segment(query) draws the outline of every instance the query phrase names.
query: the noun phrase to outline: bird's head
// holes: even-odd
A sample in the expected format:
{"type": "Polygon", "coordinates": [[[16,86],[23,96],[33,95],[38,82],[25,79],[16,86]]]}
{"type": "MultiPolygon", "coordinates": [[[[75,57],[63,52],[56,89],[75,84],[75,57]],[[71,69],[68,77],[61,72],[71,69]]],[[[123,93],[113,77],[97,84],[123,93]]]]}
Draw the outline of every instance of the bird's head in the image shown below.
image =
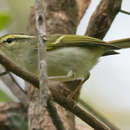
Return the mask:
{"type": "Polygon", "coordinates": [[[7,34],[9,35],[5,35],[1,37],[0,38],[0,51],[5,55],[10,56],[14,56],[21,55],[22,52],[23,54],[25,50],[28,50],[31,44],[34,44],[34,42],[31,42],[35,40],[35,38],[36,37],[32,36],[17,34],[7,34]]]}

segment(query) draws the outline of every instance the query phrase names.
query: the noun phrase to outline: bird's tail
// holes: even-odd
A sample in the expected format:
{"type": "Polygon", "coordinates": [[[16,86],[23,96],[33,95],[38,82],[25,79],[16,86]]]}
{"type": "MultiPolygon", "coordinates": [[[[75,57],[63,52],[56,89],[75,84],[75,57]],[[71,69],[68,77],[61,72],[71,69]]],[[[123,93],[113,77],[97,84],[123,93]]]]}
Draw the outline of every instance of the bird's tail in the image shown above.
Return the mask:
{"type": "Polygon", "coordinates": [[[114,45],[122,49],[125,48],[130,48],[130,38],[123,38],[125,39],[113,40],[106,43],[114,45]]]}
{"type": "MultiPolygon", "coordinates": [[[[130,38],[123,38],[125,39],[114,40],[106,42],[107,44],[111,44],[115,46],[119,47],[119,49],[121,49],[130,48],[130,38]]],[[[110,51],[108,51],[103,54],[103,56],[106,56],[118,54],[120,53],[112,50],[110,51]]]]}

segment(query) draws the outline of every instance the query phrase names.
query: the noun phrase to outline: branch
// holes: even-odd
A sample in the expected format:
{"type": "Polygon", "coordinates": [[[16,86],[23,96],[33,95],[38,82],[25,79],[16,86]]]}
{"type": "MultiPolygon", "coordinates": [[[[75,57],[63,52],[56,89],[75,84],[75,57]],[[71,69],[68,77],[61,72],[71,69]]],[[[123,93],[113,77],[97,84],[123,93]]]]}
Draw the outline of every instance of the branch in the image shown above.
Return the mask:
{"type": "Polygon", "coordinates": [[[130,15],[130,12],[124,10],[120,10],[120,12],[125,14],[130,15]]]}
{"type": "Polygon", "coordinates": [[[85,12],[89,6],[91,2],[91,0],[76,0],[77,2],[78,10],[79,20],[81,20],[83,16],[85,13],[85,12]]]}
{"type": "Polygon", "coordinates": [[[46,35],[45,23],[45,19],[44,15],[46,12],[46,8],[45,10],[43,6],[42,8],[42,1],[40,0],[35,0],[35,7],[36,13],[35,11],[36,15],[35,14],[36,18],[36,25],[38,40],[38,57],[39,69],[38,67],[39,73],[39,77],[40,85],[39,83],[40,91],[40,100],[41,104],[45,107],[47,106],[48,99],[51,97],[51,93],[49,89],[47,83],[48,85],[48,81],[47,70],[46,72],[47,68],[45,58],[47,54],[45,45],[46,35]]]}
{"type": "Polygon", "coordinates": [[[81,99],[79,99],[79,103],[88,111],[91,113],[97,118],[103,122],[108,126],[110,126],[108,127],[112,129],[110,130],[117,130],[119,129],[115,126],[113,125],[115,124],[113,124],[108,120],[105,118],[99,113],[95,110],[88,104],[81,99]]]}
{"type": "MultiPolygon", "coordinates": [[[[38,56],[39,70],[40,74],[39,75],[39,79],[40,85],[39,83],[40,93],[40,102],[42,106],[47,108],[48,112],[49,113],[52,120],[57,130],[65,130],[65,129],[61,120],[58,114],[56,109],[53,104],[53,100],[52,97],[51,92],[48,87],[48,81],[47,70],[46,59],[47,53],[45,45],[46,37],[46,31],[45,18],[44,14],[46,14],[46,8],[45,1],[39,0],[35,0],[35,2],[36,24],[37,33],[39,42],[38,43],[38,56]],[[44,5],[42,3],[43,1],[44,5]]],[[[38,119],[40,120],[38,121],[44,120],[45,117],[43,115],[39,115],[42,117],[38,119]]]]}
{"type": "Polygon", "coordinates": [[[65,129],[61,120],[58,114],[57,110],[54,105],[52,101],[53,100],[48,100],[47,107],[48,113],[49,113],[52,120],[54,124],[57,129],[58,130],[65,130],[65,129]]]}
{"type": "MultiPolygon", "coordinates": [[[[18,85],[16,82],[13,81],[15,80],[10,73],[7,71],[9,74],[7,74],[3,76],[0,77],[2,80],[11,91],[18,99],[20,102],[26,106],[28,103],[28,99],[26,94],[24,94],[26,93],[22,91],[20,86],[19,88],[18,85]]],[[[0,65],[0,70],[3,69],[2,65],[1,67],[0,65]]],[[[1,60],[2,62],[2,59],[1,60]]]]}
{"type": "Polygon", "coordinates": [[[90,19],[86,34],[86,35],[101,39],[104,37],[111,25],[115,17],[118,13],[120,9],[122,1],[123,0],[101,0],[100,4],[97,7],[95,11],[91,17],[91,19],[90,19]]]}
{"type": "MultiPolygon", "coordinates": [[[[101,121],[96,118],[91,114],[89,112],[85,111],[82,109],[77,105],[76,105],[74,101],[67,100],[65,97],[58,95],[58,97],[55,97],[56,102],[57,102],[62,106],[70,111],[82,120],[88,124],[96,130],[110,130],[110,128],[101,121]],[[59,97],[61,98],[58,98],[59,97]]],[[[119,129],[114,129],[117,130],[119,129]]]]}
{"type": "Polygon", "coordinates": [[[40,99],[41,101],[40,102],[42,103],[42,98],[43,100],[43,106],[47,106],[47,100],[49,99],[50,95],[50,90],[48,88],[47,81],[48,83],[48,78],[46,68],[47,70],[45,58],[47,54],[45,46],[46,35],[45,26],[45,20],[44,15],[45,11],[44,10],[46,9],[43,9],[41,0],[35,0],[35,9],[36,25],[38,40],[38,59],[39,67],[38,67],[40,75],[39,73],[39,79],[40,85],[39,83],[40,91],[40,99]],[[44,89],[42,90],[42,86],[44,89]],[[41,96],[45,96],[45,100],[44,97],[41,96]],[[45,88],[45,92],[44,90],[45,88]],[[42,93],[41,91],[42,91],[43,91],[42,93]]]}
{"type": "MultiPolygon", "coordinates": [[[[62,96],[65,95],[65,91],[67,96],[68,94],[68,92],[64,90],[63,91],[62,93],[61,90],[65,87],[61,86],[59,89],[59,86],[55,85],[55,84],[50,82],[51,85],[49,85],[53,96],[55,101],[59,104],[67,109],[73,113],[77,116],[82,120],[89,124],[94,128],[100,127],[99,128],[103,127],[101,128],[107,130],[108,130],[108,126],[107,128],[106,125],[105,125],[100,121],[94,118],[91,114],[87,113],[80,108],[80,107],[74,104],[76,103],[72,101],[68,101],[65,97],[62,96]]],[[[0,57],[1,61],[0,59],[1,64],[2,64],[6,67],[7,67],[8,72],[9,71],[11,71],[17,75],[21,77],[22,75],[22,78],[28,81],[34,85],[35,87],[39,88],[39,82],[38,77],[33,78],[33,77],[34,76],[29,73],[22,70],[19,67],[12,63],[5,57],[1,54],[0,53],[0,57]],[[6,59],[3,59],[4,58],[6,59]],[[23,73],[20,73],[21,72],[23,73]]]]}
{"type": "Polygon", "coordinates": [[[24,70],[13,63],[6,57],[1,53],[0,54],[0,63],[8,70],[6,71],[11,71],[12,72],[18,76],[35,85],[35,86],[39,86],[38,77],[37,76],[30,73],[31,72],[24,71],[24,70]]]}

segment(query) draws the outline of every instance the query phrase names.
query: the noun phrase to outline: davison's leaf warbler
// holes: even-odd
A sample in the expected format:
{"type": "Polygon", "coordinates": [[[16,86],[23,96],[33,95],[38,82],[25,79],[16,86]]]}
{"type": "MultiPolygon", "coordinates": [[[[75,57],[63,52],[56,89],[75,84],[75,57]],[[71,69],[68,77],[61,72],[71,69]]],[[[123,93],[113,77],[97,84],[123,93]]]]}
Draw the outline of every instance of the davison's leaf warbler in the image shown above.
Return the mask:
{"type": "MultiPolygon", "coordinates": [[[[57,34],[55,35],[51,35],[47,36],[46,46],[47,50],[47,55],[46,59],[47,63],[47,70],[49,78],[50,79],[62,81],[84,80],[88,78],[89,72],[97,62],[100,57],[104,55],[112,55],[117,53],[114,50],[122,48],[129,48],[130,46],[130,39],[125,39],[112,41],[107,43],[102,40],[86,36],[68,35],[63,35],[57,34]]],[[[0,37],[0,53],[4,54],[7,58],[9,58],[12,62],[21,67],[25,70],[30,72],[36,75],[38,75],[37,59],[37,38],[34,36],[15,34],[10,34],[12,35],[7,35],[0,37]]]]}

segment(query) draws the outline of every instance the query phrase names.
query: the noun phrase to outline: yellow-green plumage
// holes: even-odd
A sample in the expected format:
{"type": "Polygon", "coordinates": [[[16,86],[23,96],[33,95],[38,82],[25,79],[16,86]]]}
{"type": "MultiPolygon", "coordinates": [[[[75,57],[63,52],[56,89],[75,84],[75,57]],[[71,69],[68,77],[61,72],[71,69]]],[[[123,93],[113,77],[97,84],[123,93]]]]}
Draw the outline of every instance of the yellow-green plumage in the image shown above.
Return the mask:
{"type": "MultiPolygon", "coordinates": [[[[78,79],[82,79],[83,80],[87,78],[89,74],[89,72],[96,63],[99,58],[100,57],[106,53],[110,51],[115,49],[119,49],[120,45],[114,46],[114,44],[108,44],[105,42],[101,40],[85,36],[67,35],[51,35],[47,37],[46,45],[47,51],[47,55],[46,59],[47,63],[47,69],[49,78],[51,79],[63,81],[70,81],[78,79]]],[[[0,38],[0,53],[2,53],[17,65],[23,68],[27,71],[31,72],[38,75],[37,62],[37,41],[36,37],[32,36],[24,35],[13,34],[11,35],[6,35],[0,38]]],[[[112,54],[114,53],[109,53],[112,54]]]]}

